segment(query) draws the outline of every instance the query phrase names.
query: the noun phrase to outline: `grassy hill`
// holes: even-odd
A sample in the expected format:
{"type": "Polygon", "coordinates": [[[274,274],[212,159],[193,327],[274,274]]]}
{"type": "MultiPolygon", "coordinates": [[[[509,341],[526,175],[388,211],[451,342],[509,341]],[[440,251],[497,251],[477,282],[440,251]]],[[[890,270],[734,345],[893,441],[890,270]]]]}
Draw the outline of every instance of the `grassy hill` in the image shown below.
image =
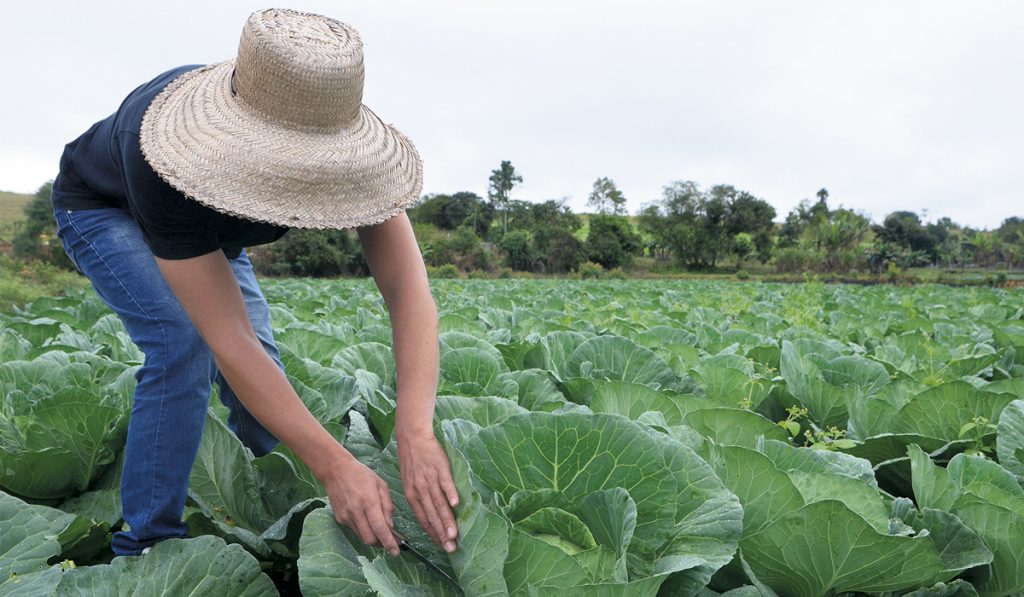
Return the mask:
{"type": "Polygon", "coordinates": [[[16,227],[16,223],[23,221],[25,218],[25,208],[33,198],[33,194],[21,194],[17,193],[0,191],[0,241],[10,241],[13,237],[16,227]]]}

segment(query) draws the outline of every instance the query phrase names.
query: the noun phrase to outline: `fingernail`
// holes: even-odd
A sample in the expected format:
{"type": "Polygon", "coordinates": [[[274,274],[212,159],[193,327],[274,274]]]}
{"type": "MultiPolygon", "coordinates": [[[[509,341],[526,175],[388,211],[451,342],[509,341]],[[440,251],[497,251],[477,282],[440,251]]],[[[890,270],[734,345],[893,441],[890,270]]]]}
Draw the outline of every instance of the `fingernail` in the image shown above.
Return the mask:
{"type": "Polygon", "coordinates": [[[446,550],[449,552],[454,552],[455,550],[455,544],[449,541],[446,545],[446,550]]]}
{"type": "Polygon", "coordinates": [[[458,505],[458,499],[456,498],[452,498],[450,501],[452,507],[454,507],[458,505]]]}
{"type": "Polygon", "coordinates": [[[454,539],[457,535],[456,530],[452,527],[448,527],[448,534],[449,538],[454,539]]]}

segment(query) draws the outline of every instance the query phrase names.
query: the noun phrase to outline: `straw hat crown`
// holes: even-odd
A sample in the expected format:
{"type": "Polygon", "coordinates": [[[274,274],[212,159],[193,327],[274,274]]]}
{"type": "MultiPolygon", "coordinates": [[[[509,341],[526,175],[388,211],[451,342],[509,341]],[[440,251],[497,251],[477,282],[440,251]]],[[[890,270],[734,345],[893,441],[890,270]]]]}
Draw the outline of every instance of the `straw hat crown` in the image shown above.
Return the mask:
{"type": "Polygon", "coordinates": [[[255,13],[246,22],[240,39],[234,82],[237,95],[254,109],[264,114],[271,120],[328,131],[344,127],[357,117],[361,105],[364,76],[362,41],[354,29],[338,21],[322,19],[308,13],[272,9],[255,13]]]}
{"type": "Polygon", "coordinates": [[[353,27],[327,17],[283,8],[253,12],[244,25],[236,58],[188,71],[175,79],[152,100],[143,118],[139,144],[148,163],[165,181],[185,195],[216,210],[252,220],[299,228],[347,228],[379,223],[404,211],[418,199],[422,184],[422,162],[412,142],[392,125],[386,124],[362,102],[364,75],[362,40],[353,27]]]}

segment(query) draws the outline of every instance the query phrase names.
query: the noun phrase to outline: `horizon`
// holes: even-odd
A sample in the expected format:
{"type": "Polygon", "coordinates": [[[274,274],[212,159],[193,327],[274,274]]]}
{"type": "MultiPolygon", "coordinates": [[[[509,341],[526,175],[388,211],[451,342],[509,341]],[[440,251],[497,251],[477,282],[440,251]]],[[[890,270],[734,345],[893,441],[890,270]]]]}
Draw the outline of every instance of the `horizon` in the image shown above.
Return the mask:
{"type": "MultiPolygon", "coordinates": [[[[885,217],[892,213],[909,211],[901,209],[895,209],[891,212],[887,213],[880,218],[875,218],[854,208],[840,204],[833,204],[829,203],[830,210],[841,209],[851,209],[855,212],[867,217],[871,223],[881,225],[884,221],[885,217]]],[[[1009,218],[1018,217],[1024,218],[1024,214],[1018,215],[1010,215],[1000,221],[999,225],[991,227],[978,227],[968,225],[951,218],[953,224],[962,229],[968,228],[985,232],[990,232],[996,230],[1009,218]]],[[[417,203],[432,196],[439,195],[451,195],[462,192],[472,192],[486,202],[486,193],[482,195],[474,191],[458,190],[456,191],[429,193],[422,193],[417,203]]],[[[910,212],[916,214],[923,225],[934,224],[946,216],[938,215],[926,219],[924,215],[916,212],[910,212]]],[[[25,196],[33,196],[42,185],[41,185],[31,192],[25,193],[0,189],[0,195],[5,194],[13,194],[25,196]]],[[[781,213],[776,207],[776,216],[772,222],[776,224],[784,224],[786,217],[790,212],[781,213]]],[[[592,215],[600,212],[592,211],[580,210],[567,203],[575,215],[592,215]]],[[[532,203],[541,203],[549,200],[562,201],[562,198],[532,200],[513,197],[512,200],[523,200],[532,203]]],[[[639,211],[635,210],[628,213],[619,215],[631,217],[639,217],[639,211]]],[[[46,184],[53,181],[52,180],[42,183],[46,184]]],[[[809,201],[814,202],[809,198],[805,198],[809,201]]],[[[706,189],[702,185],[701,190],[706,189]]],[[[0,201],[4,198],[0,196],[0,201]]]]}

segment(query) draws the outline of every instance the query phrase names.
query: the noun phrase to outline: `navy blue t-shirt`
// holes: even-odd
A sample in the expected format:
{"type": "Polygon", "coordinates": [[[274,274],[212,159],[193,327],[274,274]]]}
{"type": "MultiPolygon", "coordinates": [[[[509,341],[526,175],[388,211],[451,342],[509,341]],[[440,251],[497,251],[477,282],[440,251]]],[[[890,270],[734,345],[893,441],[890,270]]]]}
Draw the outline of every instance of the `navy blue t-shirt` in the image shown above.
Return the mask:
{"type": "Polygon", "coordinates": [[[114,114],[96,123],[75,140],[66,145],[60,161],[60,171],[53,184],[52,201],[55,209],[78,210],[112,207],[124,209],[132,215],[154,255],[166,259],[182,259],[199,256],[220,249],[230,258],[236,258],[244,247],[274,242],[285,234],[289,228],[244,219],[217,211],[189,198],[161,179],[144,158],[140,149],[139,136],[143,116],[152,99],[179,75],[204,65],[186,65],[165,72],[131,92],[114,114]]]}

